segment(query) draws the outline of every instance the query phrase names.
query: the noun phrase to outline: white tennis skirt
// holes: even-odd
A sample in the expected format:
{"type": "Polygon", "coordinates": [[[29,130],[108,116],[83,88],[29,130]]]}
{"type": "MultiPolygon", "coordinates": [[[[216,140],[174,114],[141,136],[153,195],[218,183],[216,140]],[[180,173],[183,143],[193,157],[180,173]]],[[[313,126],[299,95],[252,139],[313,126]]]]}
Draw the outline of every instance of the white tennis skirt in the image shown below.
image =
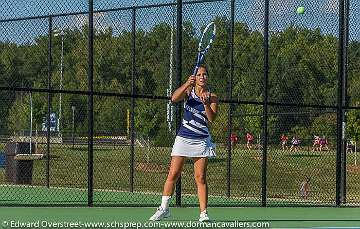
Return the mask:
{"type": "Polygon", "coordinates": [[[190,139],[179,136],[176,136],[174,144],[172,150],[171,156],[175,156],[194,157],[207,157],[212,158],[216,156],[215,151],[215,144],[211,141],[211,137],[209,136],[208,138],[202,139],[190,139]]]}

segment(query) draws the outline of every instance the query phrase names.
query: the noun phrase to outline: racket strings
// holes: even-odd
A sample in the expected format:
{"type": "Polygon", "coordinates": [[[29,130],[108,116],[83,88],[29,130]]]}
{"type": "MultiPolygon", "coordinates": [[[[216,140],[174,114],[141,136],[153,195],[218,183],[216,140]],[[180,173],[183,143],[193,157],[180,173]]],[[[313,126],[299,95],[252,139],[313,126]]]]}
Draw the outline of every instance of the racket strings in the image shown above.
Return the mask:
{"type": "Polygon", "coordinates": [[[203,33],[202,37],[200,42],[199,49],[204,50],[205,50],[210,47],[210,46],[214,39],[215,35],[215,33],[216,29],[215,24],[211,24],[211,25],[207,27],[203,33]]]}

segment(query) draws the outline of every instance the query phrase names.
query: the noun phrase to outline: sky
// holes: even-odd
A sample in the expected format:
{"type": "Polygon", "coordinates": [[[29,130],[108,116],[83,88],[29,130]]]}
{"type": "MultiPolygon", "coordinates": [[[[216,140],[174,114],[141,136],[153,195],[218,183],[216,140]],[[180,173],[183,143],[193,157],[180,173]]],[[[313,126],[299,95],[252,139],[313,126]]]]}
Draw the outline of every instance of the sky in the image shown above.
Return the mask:
{"type": "MultiPolygon", "coordinates": [[[[319,27],[322,33],[338,36],[338,0],[270,0],[270,31],[281,31],[292,24],[295,25],[313,29],[319,27]],[[299,6],[305,6],[305,13],[301,15],[296,14],[296,8],[299,6]]],[[[88,0],[0,0],[0,20],[28,17],[41,16],[52,14],[58,14],[80,12],[84,12],[88,10],[88,0]]],[[[8,22],[0,21],[0,41],[7,41],[19,43],[30,43],[34,42],[34,38],[39,35],[46,35],[48,31],[48,22],[46,18],[44,19],[36,19],[24,21],[8,22]]],[[[184,12],[183,17],[184,21],[189,20],[199,29],[217,16],[221,16],[230,17],[230,0],[211,3],[199,3],[192,5],[184,5],[184,12]]],[[[264,0],[237,0],[235,8],[235,20],[247,23],[251,29],[262,31],[264,14],[264,0]]],[[[140,9],[137,11],[136,24],[137,28],[141,28],[145,30],[151,29],[155,25],[162,22],[172,23],[174,18],[174,7],[157,7],[155,8],[140,9]]],[[[95,14],[95,28],[100,29],[111,27],[114,29],[114,35],[124,30],[130,30],[131,26],[131,10],[126,11],[121,11],[95,14]]],[[[134,6],[151,5],[163,3],[170,3],[177,0],[94,0],[94,10],[100,10],[134,6]]],[[[76,16],[54,17],[54,28],[60,29],[73,28],[79,28],[87,22],[87,15],[74,15],[76,16]]],[[[351,0],[350,27],[350,39],[360,40],[360,3],[356,0],[351,0]]],[[[191,0],[183,0],[184,3],[191,0]]]]}

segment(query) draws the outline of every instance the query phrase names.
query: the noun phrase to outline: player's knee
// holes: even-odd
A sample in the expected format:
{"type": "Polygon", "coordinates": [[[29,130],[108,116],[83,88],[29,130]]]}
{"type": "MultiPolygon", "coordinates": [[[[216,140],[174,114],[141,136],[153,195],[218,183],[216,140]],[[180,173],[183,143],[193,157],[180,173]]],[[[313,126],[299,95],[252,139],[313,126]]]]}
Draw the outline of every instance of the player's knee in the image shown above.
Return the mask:
{"type": "Polygon", "coordinates": [[[168,181],[175,182],[179,177],[181,172],[177,171],[170,171],[167,178],[168,181]]]}

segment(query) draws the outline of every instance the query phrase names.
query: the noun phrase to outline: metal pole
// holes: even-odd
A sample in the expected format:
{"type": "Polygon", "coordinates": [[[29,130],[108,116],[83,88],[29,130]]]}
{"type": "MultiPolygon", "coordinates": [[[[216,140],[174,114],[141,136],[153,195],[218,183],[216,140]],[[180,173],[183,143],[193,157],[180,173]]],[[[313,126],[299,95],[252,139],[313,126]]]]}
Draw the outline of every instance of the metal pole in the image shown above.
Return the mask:
{"type": "MultiPolygon", "coordinates": [[[[177,26],[176,49],[176,70],[177,86],[178,88],[181,84],[182,72],[182,0],[177,0],[177,21],[176,28],[177,26]]],[[[180,176],[176,183],[176,206],[181,206],[181,174],[180,176]]],[[[181,121],[181,108],[182,103],[178,103],[176,107],[176,128],[177,132],[180,127],[181,121]]]]}
{"type": "MultiPolygon", "coordinates": [[[[347,93],[347,79],[348,61],[348,57],[347,52],[348,54],[349,32],[349,16],[350,4],[349,0],[344,0],[344,32],[343,36],[344,36],[343,59],[342,63],[343,67],[343,71],[342,78],[343,82],[342,87],[342,107],[348,107],[349,105],[349,99],[347,93]]],[[[341,190],[342,198],[342,203],[346,204],[346,179],[347,175],[346,168],[347,161],[346,150],[346,144],[347,140],[346,131],[346,123],[347,119],[346,114],[346,109],[342,109],[343,117],[343,126],[342,151],[342,192],[341,190]]]]}
{"type": "MultiPolygon", "coordinates": [[[[50,186],[50,135],[50,123],[51,103],[51,94],[47,92],[47,146],[46,167],[46,185],[48,189],[50,186]]],[[[49,26],[48,27],[48,78],[48,90],[51,90],[51,85],[52,65],[52,19],[51,15],[48,19],[49,26]]]]}
{"type": "MultiPolygon", "coordinates": [[[[62,90],[63,86],[63,65],[64,47],[64,35],[62,30],[60,34],[61,38],[61,56],[60,73],[60,85],[59,89],[62,90]]],[[[61,130],[60,132],[61,127],[60,123],[61,123],[62,103],[62,94],[60,91],[59,98],[59,108],[58,125],[58,129],[59,137],[61,137],[61,130]]]]}
{"type": "Polygon", "coordinates": [[[88,18],[89,22],[88,35],[88,88],[89,92],[88,99],[88,205],[89,207],[93,206],[93,129],[94,127],[93,118],[93,65],[94,49],[93,45],[94,39],[94,35],[93,12],[93,0],[89,0],[89,11],[88,18]]]}
{"type": "Polygon", "coordinates": [[[75,126],[74,122],[75,110],[75,106],[72,106],[72,147],[74,150],[74,130],[75,126]]]}
{"type": "Polygon", "coordinates": [[[268,78],[269,70],[269,0],[265,0],[265,6],[264,29],[264,83],[264,87],[263,116],[262,137],[263,135],[262,165],[262,206],[265,207],[267,203],[267,145],[268,133],[267,129],[268,111],[268,86],[269,82],[268,78]]]}
{"type": "Polygon", "coordinates": [[[32,97],[32,93],[30,90],[29,94],[30,98],[29,96],[30,102],[30,132],[29,134],[30,138],[29,143],[30,141],[30,150],[29,154],[32,154],[32,131],[33,115],[33,108],[32,97]]]}
{"type": "MultiPolygon", "coordinates": [[[[167,90],[167,96],[170,97],[172,93],[173,72],[173,48],[174,44],[173,40],[174,34],[174,27],[175,21],[174,23],[175,17],[175,11],[173,7],[172,12],[172,18],[171,33],[170,40],[171,38],[170,45],[169,70],[169,86],[167,90]]],[[[173,115],[173,106],[171,101],[168,101],[167,106],[167,119],[169,132],[172,133],[173,127],[172,129],[173,115]]]]}
{"type": "Polygon", "coordinates": [[[357,163],[357,141],[355,141],[354,151],[355,155],[354,154],[355,158],[355,162],[354,162],[356,167],[357,163]]]}
{"type": "Polygon", "coordinates": [[[35,154],[37,154],[38,144],[38,129],[37,124],[35,119],[35,152],[34,150],[35,154]]]}
{"type": "Polygon", "coordinates": [[[343,100],[344,95],[343,94],[343,76],[344,70],[343,72],[344,50],[344,0],[339,0],[339,35],[338,58],[338,82],[339,80],[338,89],[338,98],[337,121],[337,139],[336,170],[336,206],[340,206],[341,202],[341,191],[342,173],[341,169],[342,157],[342,150],[343,152],[342,142],[344,141],[345,131],[344,125],[343,100]]]}
{"type": "Polygon", "coordinates": [[[136,12],[136,8],[133,8],[132,13],[132,50],[132,75],[131,92],[132,96],[131,101],[131,128],[130,132],[131,136],[130,161],[130,192],[134,192],[134,166],[135,154],[134,150],[135,138],[135,100],[134,96],[135,94],[135,90],[136,66],[135,68],[136,62],[136,12]]]}
{"type": "MultiPolygon", "coordinates": [[[[232,101],[232,89],[234,70],[234,28],[235,6],[235,0],[231,0],[231,14],[230,35],[230,77],[228,87],[228,99],[232,101]]],[[[227,160],[227,197],[231,197],[231,167],[232,151],[231,138],[232,128],[232,124],[233,104],[231,103],[229,104],[228,119],[228,139],[227,144],[228,142],[227,149],[228,153],[227,160]]]]}

